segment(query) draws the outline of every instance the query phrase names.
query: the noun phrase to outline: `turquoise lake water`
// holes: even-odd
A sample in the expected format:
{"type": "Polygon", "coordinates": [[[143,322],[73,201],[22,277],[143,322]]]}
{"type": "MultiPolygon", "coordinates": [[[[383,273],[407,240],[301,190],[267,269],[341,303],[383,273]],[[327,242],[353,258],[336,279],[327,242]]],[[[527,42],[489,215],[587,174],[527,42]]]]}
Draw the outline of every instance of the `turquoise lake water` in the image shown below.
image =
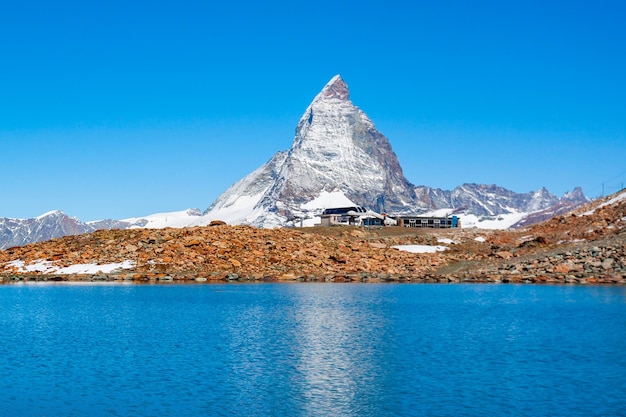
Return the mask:
{"type": "Polygon", "coordinates": [[[626,416],[626,287],[590,286],[387,284],[298,284],[106,285],[31,284],[0,286],[0,416],[502,416],[626,416]]]}

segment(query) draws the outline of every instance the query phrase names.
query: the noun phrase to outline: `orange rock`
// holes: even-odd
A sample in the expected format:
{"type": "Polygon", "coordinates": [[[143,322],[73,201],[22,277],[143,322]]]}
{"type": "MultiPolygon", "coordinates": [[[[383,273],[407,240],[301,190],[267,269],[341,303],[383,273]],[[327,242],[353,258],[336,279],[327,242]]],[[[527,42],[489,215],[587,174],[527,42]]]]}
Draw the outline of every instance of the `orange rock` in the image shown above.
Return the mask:
{"type": "Polygon", "coordinates": [[[295,274],[293,273],[286,273],[276,277],[277,279],[282,280],[294,280],[297,278],[295,274]]]}

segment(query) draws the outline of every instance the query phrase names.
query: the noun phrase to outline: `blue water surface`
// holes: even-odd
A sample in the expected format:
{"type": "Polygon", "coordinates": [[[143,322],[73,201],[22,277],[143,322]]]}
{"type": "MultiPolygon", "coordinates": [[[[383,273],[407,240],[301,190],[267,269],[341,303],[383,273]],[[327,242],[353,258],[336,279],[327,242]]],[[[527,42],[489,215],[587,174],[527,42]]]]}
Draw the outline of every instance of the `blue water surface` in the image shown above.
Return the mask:
{"type": "Polygon", "coordinates": [[[0,416],[501,416],[626,416],[626,287],[574,286],[387,284],[298,284],[153,285],[99,285],[37,284],[0,286],[0,373],[0,416]]]}

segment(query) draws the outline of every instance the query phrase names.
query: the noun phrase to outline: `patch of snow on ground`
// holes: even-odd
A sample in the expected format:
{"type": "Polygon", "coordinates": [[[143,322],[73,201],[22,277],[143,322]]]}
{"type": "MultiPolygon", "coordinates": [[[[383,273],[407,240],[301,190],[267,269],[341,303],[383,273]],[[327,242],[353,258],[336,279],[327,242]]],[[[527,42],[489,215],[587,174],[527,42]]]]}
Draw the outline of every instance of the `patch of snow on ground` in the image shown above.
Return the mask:
{"type": "Polygon", "coordinates": [[[120,263],[100,264],[102,265],[92,264],[81,264],[71,265],[67,267],[60,268],[47,260],[40,260],[26,265],[24,261],[20,260],[16,260],[5,264],[5,268],[10,267],[15,267],[21,272],[39,272],[45,274],[85,274],[108,273],[118,270],[134,268],[135,264],[134,261],[127,260],[120,263]]]}
{"type": "Polygon", "coordinates": [[[437,241],[438,243],[451,244],[456,244],[456,242],[451,239],[447,238],[438,238],[437,241]]]}
{"type": "Polygon", "coordinates": [[[129,269],[133,268],[135,265],[134,261],[127,260],[120,263],[113,263],[100,265],[94,264],[87,264],[73,265],[66,267],[58,269],[55,273],[62,274],[87,274],[104,273],[108,273],[112,272],[116,270],[129,269]]]}
{"type": "Polygon", "coordinates": [[[443,251],[448,249],[448,247],[439,245],[434,246],[426,245],[397,245],[392,247],[399,250],[414,253],[434,253],[439,251],[443,251]]]}
{"type": "Polygon", "coordinates": [[[483,243],[487,241],[486,240],[484,237],[480,236],[473,239],[475,240],[475,241],[483,243]]]}

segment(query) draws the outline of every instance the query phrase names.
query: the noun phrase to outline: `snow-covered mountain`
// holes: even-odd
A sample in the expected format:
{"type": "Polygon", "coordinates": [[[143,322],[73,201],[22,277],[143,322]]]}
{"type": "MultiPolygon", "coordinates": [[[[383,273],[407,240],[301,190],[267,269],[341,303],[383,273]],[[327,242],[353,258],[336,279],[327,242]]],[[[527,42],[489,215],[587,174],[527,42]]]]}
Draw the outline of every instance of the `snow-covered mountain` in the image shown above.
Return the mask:
{"type": "MultiPolygon", "coordinates": [[[[454,213],[460,216],[465,225],[506,228],[524,219],[528,214],[543,211],[560,204],[561,200],[543,188],[538,191],[520,194],[495,185],[464,184],[450,191],[421,186],[416,187],[406,179],[388,139],[377,130],[367,115],[350,101],[346,83],[337,75],[330,80],[305,111],[298,124],[291,149],[277,153],[265,164],[232,186],[209,207],[197,224],[206,224],[215,218],[231,223],[242,223],[265,227],[280,226],[296,223],[304,217],[310,225],[323,208],[352,205],[360,205],[374,211],[395,214],[454,213]]],[[[582,204],[588,201],[578,188],[568,201],[568,205],[582,204]]]]}
{"type": "Polygon", "coordinates": [[[28,243],[33,243],[67,235],[75,235],[90,232],[96,230],[74,217],[70,217],[59,210],[49,212],[37,217],[28,219],[0,218],[0,249],[24,245],[28,243]]]}
{"type": "Polygon", "coordinates": [[[436,216],[457,215],[461,220],[462,227],[474,227],[490,229],[520,228],[546,220],[554,216],[568,212],[590,201],[582,194],[582,190],[578,188],[571,192],[565,193],[560,199],[543,188],[535,192],[523,193],[515,193],[509,190],[493,185],[465,184],[451,191],[432,189],[428,187],[417,187],[418,194],[422,199],[427,211],[419,214],[436,216]]]}
{"type": "Polygon", "coordinates": [[[539,210],[528,210],[528,214],[524,216],[521,220],[515,223],[510,227],[514,228],[520,228],[541,222],[549,219],[553,217],[567,213],[591,201],[586,197],[584,195],[581,188],[577,187],[571,192],[566,193],[554,204],[539,210]]]}
{"type": "Polygon", "coordinates": [[[572,209],[589,201],[578,188],[560,198],[543,188],[535,192],[517,193],[495,185],[464,184],[450,191],[423,186],[415,186],[405,178],[401,167],[388,139],[378,131],[367,115],[350,101],[348,87],[338,74],[328,82],[307,108],[297,125],[292,147],[286,151],[277,152],[268,162],[233,185],[202,213],[197,209],[118,220],[106,220],[84,223],[59,211],[51,212],[32,219],[0,218],[0,249],[63,236],[90,232],[98,229],[183,227],[208,224],[213,220],[222,220],[230,224],[249,224],[262,227],[269,227],[319,223],[319,215],[324,208],[358,205],[380,213],[445,215],[452,214],[459,216],[463,227],[500,228],[519,227],[538,222],[572,209]]]}
{"type": "Polygon", "coordinates": [[[158,228],[172,227],[177,228],[188,226],[199,219],[202,213],[199,209],[190,209],[177,212],[161,213],[140,217],[118,220],[109,219],[96,221],[84,222],[75,217],[71,217],[61,211],[57,210],[46,213],[34,218],[25,219],[7,218],[0,218],[0,249],[4,249],[66,236],[87,233],[103,229],[158,228]]]}
{"type": "Polygon", "coordinates": [[[436,189],[424,186],[416,187],[420,207],[427,215],[435,215],[454,214],[461,217],[463,227],[472,227],[502,229],[511,227],[517,228],[536,223],[571,210],[590,201],[583,193],[581,188],[577,187],[573,191],[566,193],[560,198],[543,188],[534,192],[522,193],[516,193],[496,185],[464,184],[451,191],[436,189]]]}
{"type": "Polygon", "coordinates": [[[397,158],[387,138],[378,131],[368,116],[350,101],[347,85],[338,74],[328,82],[306,110],[298,123],[292,147],[287,152],[278,152],[264,165],[235,184],[214,202],[205,212],[205,219],[221,218],[240,223],[247,223],[259,226],[280,226],[297,217],[311,217],[326,205],[362,205],[379,212],[407,213],[413,211],[416,197],[414,187],[404,176],[397,158]]]}

